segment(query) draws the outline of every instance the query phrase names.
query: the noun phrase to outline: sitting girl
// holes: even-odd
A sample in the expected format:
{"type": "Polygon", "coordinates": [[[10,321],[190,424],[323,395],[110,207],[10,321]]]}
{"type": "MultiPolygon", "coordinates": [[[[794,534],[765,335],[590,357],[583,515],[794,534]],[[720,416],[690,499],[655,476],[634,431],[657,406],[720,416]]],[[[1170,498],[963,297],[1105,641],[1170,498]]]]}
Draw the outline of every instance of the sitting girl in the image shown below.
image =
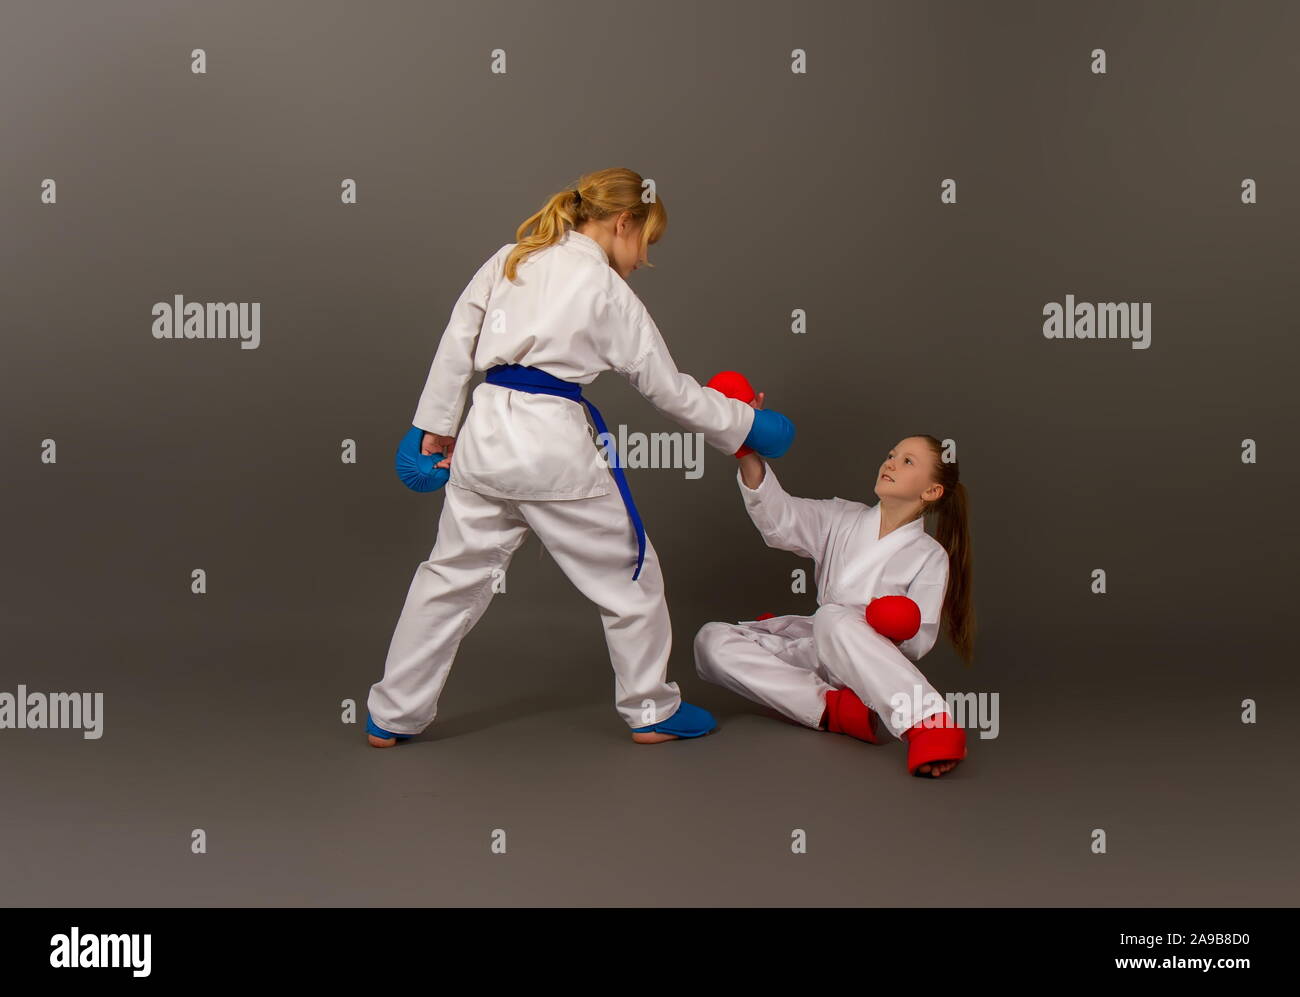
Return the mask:
{"type": "Polygon", "coordinates": [[[874,506],[838,498],[816,500],[789,496],[765,461],[752,452],[740,457],[737,479],[747,510],[768,546],[812,558],[819,607],[813,616],[779,615],[733,624],[713,621],[701,628],[695,640],[696,667],[700,676],[771,707],[800,724],[882,744],[881,724],[908,745],[907,768],[914,775],[941,776],[966,756],[965,731],[955,723],[945,703],[915,664],[935,643],[942,615],[947,619],[949,637],[960,656],[970,664],[975,626],[971,597],[971,560],[966,495],[956,462],[941,462],[941,441],[927,434],[902,439],[881,464],[874,490],[880,501],[874,506]],[[937,540],[924,531],[923,516],[933,515],[937,540]],[[901,632],[895,611],[904,610],[901,632]]]}

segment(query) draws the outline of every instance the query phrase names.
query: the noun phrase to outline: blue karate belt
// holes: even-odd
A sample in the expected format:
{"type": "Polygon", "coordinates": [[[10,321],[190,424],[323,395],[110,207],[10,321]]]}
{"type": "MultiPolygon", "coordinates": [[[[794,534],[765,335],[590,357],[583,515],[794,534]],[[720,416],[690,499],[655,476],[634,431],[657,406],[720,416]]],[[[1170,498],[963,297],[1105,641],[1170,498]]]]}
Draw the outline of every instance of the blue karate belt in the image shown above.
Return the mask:
{"type": "Polygon", "coordinates": [[[636,534],[638,545],[637,565],[632,577],[638,579],[643,563],[646,543],[644,526],[631,495],[622,466],[622,462],[598,408],[582,395],[580,384],[566,381],[538,368],[519,364],[498,364],[486,370],[486,382],[526,392],[554,395],[583,403],[590,413],[597,430],[615,456],[612,471],[636,534]]]}

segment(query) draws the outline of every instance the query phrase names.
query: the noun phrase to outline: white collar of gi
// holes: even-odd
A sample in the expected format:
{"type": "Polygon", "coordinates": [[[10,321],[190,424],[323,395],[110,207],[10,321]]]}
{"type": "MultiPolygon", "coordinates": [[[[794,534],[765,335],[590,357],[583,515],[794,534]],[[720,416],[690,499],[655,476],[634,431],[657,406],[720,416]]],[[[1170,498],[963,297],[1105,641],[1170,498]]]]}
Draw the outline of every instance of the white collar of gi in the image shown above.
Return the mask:
{"type": "Polygon", "coordinates": [[[570,227],[559,240],[559,244],[572,246],[594,257],[604,264],[609,265],[608,255],[602,246],[594,240],[570,227]]]}
{"type": "Polygon", "coordinates": [[[872,529],[874,534],[873,538],[883,543],[895,538],[910,536],[924,531],[923,517],[919,517],[893,529],[883,537],[879,537],[879,529],[882,513],[881,507],[878,502],[872,509],[874,513],[872,529]]]}

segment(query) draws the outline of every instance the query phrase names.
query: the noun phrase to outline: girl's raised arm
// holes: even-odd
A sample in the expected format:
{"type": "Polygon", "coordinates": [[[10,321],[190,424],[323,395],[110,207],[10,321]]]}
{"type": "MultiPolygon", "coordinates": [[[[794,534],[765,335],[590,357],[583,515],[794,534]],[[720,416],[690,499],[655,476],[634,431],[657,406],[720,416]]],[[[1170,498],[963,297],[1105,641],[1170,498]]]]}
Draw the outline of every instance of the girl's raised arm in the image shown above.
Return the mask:
{"type": "Polygon", "coordinates": [[[808,499],[789,495],[780,484],[770,464],[767,464],[757,487],[751,489],[746,485],[739,467],[736,478],[747,510],[768,547],[790,551],[820,563],[824,558],[831,534],[837,522],[851,503],[837,497],[829,499],[808,499]]]}

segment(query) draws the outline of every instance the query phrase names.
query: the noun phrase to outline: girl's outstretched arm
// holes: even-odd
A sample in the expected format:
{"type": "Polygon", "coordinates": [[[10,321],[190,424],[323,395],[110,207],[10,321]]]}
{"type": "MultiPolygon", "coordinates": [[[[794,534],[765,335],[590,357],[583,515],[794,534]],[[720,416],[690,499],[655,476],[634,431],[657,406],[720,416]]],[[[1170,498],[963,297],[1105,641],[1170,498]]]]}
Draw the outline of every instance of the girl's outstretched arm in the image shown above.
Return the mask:
{"type": "Polygon", "coordinates": [[[691,432],[698,432],[709,445],[730,455],[741,447],[753,426],[754,410],[750,405],[703,386],[694,378],[678,369],[658,328],[640,300],[624,285],[604,300],[598,327],[599,338],[606,344],[606,361],[658,410],[691,432]]]}
{"type": "Polygon", "coordinates": [[[819,562],[823,560],[832,533],[843,514],[853,504],[839,498],[811,499],[791,496],[784,490],[771,467],[754,453],[743,457],[737,470],[737,479],[747,511],[768,546],[792,552],[819,562]],[[750,477],[759,476],[758,484],[751,488],[746,481],[747,472],[750,477]]]}

